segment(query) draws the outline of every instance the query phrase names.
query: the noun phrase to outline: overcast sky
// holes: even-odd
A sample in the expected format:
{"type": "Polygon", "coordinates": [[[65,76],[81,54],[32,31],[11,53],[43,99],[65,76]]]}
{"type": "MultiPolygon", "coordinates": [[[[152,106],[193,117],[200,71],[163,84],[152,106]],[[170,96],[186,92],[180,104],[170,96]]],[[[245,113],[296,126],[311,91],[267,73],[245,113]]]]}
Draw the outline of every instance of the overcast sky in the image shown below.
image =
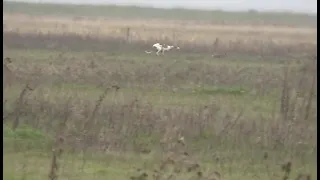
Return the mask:
{"type": "Polygon", "coordinates": [[[64,3],[87,4],[109,4],[128,5],[149,6],[163,8],[182,7],[186,8],[207,9],[216,9],[236,11],[243,10],[254,9],[262,11],[291,11],[307,13],[317,13],[317,0],[267,0],[269,1],[261,0],[6,0],[9,1],[13,1],[36,2],[49,2],[64,3]]]}

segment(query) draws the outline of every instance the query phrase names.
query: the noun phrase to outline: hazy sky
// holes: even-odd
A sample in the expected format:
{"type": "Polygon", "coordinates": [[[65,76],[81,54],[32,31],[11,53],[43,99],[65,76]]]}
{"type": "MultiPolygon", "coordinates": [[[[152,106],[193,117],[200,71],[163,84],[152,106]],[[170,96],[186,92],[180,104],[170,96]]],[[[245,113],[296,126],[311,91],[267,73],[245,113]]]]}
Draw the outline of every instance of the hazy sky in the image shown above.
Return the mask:
{"type": "Polygon", "coordinates": [[[108,4],[129,5],[148,6],[165,8],[178,7],[192,8],[203,9],[213,9],[230,10],[232,11],[254,9],[258,10],[277,11],[283,11],[281,10],[309,13],[317,13],[317,0],[267,0],[269,1],[261,0],[6,0],[9,1],[13,1],[36,2],[48,2],[65,3],[88,4],[108,4]]]}

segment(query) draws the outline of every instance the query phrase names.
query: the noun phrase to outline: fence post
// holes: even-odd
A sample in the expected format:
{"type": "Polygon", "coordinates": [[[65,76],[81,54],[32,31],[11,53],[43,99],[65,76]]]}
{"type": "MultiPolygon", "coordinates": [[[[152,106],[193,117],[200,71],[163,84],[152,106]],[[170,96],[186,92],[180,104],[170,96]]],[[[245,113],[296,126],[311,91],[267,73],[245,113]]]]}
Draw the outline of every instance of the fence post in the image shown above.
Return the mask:
{"type": "Polygon", "coordinates": [[[129,43],[130,43],[130,27],[127,27],[126,30],[126,42],[129,43]]]}

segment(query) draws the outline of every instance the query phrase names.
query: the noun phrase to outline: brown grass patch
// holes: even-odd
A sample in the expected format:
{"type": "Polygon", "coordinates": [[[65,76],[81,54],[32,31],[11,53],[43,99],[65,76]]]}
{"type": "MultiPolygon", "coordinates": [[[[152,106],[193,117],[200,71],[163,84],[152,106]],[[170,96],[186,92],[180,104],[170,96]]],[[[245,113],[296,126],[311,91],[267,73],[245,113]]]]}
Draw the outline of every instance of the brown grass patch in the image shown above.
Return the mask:
{"type": "Polygon", "coordinates": [[[143,40],[143,41],[152,39],[157,40],[171,39],[174,42],[184,42],[206,44],[212,44],[215,40],[217,38],[227,41],[239,40],[248,42],[253,41],[272,41],[283,44],[306,43],[316,44],[316,37],[317,33],[315,28],[307,28],[265,25],[256,26],[244,25],[218,25],[206,23],[201,23],[203,24],[193,22],[162,20],[129,20],[117,18],[108,19],[106,18],[83,18],[79,19],[63,17],[41,16],[42,17],[19,14],[4,14],[4,22],[5,24],[4,31],[17,31],[21,33],[43,33],[60,34],[71,33],[83,35],[88,35],[99,37],[109,36],[116,37],[122,37],[126,36],[126,29],[130,27],[130,39],[134,41],[137,40],[143,40]]]}

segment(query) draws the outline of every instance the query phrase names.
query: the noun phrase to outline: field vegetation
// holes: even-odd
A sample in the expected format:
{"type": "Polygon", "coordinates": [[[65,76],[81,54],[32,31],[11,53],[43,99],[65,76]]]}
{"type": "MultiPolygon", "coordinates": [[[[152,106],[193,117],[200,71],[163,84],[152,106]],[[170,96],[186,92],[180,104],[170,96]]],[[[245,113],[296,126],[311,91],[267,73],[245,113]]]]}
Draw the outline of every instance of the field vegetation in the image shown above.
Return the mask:
{"type": "Polygon", "coordinates": [[[230,13],[217,11],[165,10],[133,7],[56,5],[42,5],[4,2],[4,92],[3,127],[4,149],[4,179],[129,179],[142,180],[197,179],[202,180],[293,179],[304,180],[317,178],[316,143],[317,94],[316,63],[317,55],[316,28],[311,25],[316,18],[310,15],[276,14],[255,12],[239,13],[230,13]],[[144,53],[156,42],[179,45],[181,49],[170,51],[160,56],[144,53]],[[264,18],[264,24],[256,20],[252,13],[264,18]],[[218,18],[213,21],[213,14],[218,18]]]}

